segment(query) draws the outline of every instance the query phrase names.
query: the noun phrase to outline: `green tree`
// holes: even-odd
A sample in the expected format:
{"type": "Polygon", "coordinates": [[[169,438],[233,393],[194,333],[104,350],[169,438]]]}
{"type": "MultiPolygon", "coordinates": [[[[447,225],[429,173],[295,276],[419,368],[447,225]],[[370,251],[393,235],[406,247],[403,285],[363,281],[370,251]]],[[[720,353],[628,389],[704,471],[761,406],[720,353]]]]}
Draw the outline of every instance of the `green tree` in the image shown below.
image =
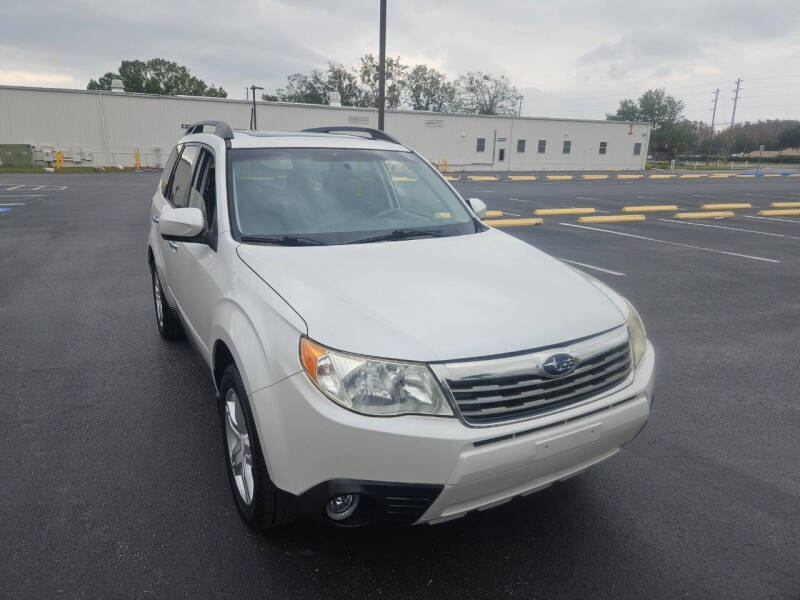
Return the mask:
{"type": "Polygon", "coordinates": [[[276,94],[283,102],[293,102],[315,104],[329,104],[329,95],[326,78],[324,72],[318,69],[313,69],[309,75],[298,73],[291,74],[287,78],[287,84],[285,88],[280,88],[276,90],[276,94]]]}
{"type": "Polygon", "coordinates": [[[798,124],[793,127],[785,129],[778,135],[778,141],[781,149],[790,148],[800,148],[800,124],[798,124]]]}
{"type": "MultiPolygon", "coordinates": [[[[387,57],[385,67],[386,74],[385,105],[386,109],[399,109],[401,105],[406,85],[406,75],[409,67],[403,65],[400,57],[387,57]]],[[[373,54],[365,54],[360,60],[358,71],[360,81],[363,87],[361,106],[377,107],[378,103],[379,73],[379,61],[373,54]]]]}
{"type": "Polygon", "coordinates": [[[408,73],[406,79],[406,90],[412,110],[437,112],[452,111],[456,109],[456,93],[455,86],[449,82],[444,74],[424,65],[415,65],[408,73]]]}
{"type": "Polygon", "coordinates": [[[357,77],[342,65],[329,62],[327,76],[327,85],[328,93],[338,93],[340,99],[340,103],[344,106],[358,106],[361,104],[363,95],[358,83],[357,77]]]}
{"type": "Polygon", "coordinates": [[[697,144],[691,123],[683,118],[684,104],[681,100],[666,94],[665,89],[651,89],[642,94],[636,103],[629,99],[622,99],[616,113],[606,115],[607,120],[650,122],[653,126],[650,138],[650,149],[664,151],[673,155],[697,144]]]}
{"type": "Polygon", "coordinates": [[[223,97],[227,97],[227,93],[222,87],[210,86],[190,73],[187,67],[179,65],[175,62],[160,58],[155,58],[147,61],[135,60],[122,60],[117,73],[107,73],[97,81],[91,79],[86,89],[110,89],[112,79],[117,78],[121,79],[126,92],[148,93],[162,95],[180,95],[223,97]]]}
{"type": "Polygon", "coordinates": [[[506,76],[494,76],[481,72],[469,72],[458,77],[455,83],[458,107],[462,111],[468,113],[490,115],[513,115],[517,113],[518,105],[521,95],[506,76]]]}
{"type": "Polygon", "coordinates": [[[100,76],[98,80],[91,79],[87,85],[87,90],[104,90],[108,91],[111,89],[112,79],[119,79],[119,73],[107,72],[104,76],[100,76]]]}

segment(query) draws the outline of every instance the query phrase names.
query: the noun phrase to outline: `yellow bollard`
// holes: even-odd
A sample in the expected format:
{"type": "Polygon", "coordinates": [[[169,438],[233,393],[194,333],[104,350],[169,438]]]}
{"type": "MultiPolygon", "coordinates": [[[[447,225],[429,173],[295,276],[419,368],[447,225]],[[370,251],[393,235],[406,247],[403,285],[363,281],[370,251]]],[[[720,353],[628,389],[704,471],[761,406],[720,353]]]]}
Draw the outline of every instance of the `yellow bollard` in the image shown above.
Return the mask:
{"type": "Polygon", "coordinates": [[[135,166],[136,170],[140,170],[140,165],[139,154],[137,150],[134,154],[135,162],[135,166]]]}

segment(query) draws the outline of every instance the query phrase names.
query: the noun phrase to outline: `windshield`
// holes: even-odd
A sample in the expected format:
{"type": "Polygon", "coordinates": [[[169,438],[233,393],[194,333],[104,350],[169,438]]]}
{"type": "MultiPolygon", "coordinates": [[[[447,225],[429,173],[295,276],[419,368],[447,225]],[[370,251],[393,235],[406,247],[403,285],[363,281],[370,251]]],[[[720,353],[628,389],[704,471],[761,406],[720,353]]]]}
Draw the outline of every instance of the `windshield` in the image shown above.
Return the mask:
{"type": "Polygon", "coordinates": [[[381,234],[387,239],[397,240],[430,235],[440,236],[473,233],[482,228],[471,216],[455,194],[429,165],[411,152],[326,148],[277,148],[273,149],[235,149],[230,152],[230,186],[232,225],[242,241],[282,241],[335,244],[362,241],[382,241],[381,234]]]}

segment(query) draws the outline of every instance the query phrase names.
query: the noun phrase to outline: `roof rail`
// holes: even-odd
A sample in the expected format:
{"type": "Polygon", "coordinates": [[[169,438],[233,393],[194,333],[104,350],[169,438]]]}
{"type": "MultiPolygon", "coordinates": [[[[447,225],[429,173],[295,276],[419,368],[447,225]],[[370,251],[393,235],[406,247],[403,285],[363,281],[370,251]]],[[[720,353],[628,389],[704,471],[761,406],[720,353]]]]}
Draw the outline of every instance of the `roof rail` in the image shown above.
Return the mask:
{"type": "Polygon", "coordinates": [[[381,140],[397,144],[401,144],[399,141],[382,131],[376,129],[364,127],[344,126],[331,126],[327,127],[320,127],[304,129],[303,132],[322,133],[339,133],[356,132],[369,134],[372,139],[377,140],[381,140]]]}
{"type": "Polygon", "coordinates": [[[233,131],[229,125],[223,121],[206,120],[202,121],[199,121],[189,126],[185,134],[187,135],[204,132],[204,126],[213,126],[215,129],[214,133],[218,136],[227,141],[233,139],[233,131]]]}

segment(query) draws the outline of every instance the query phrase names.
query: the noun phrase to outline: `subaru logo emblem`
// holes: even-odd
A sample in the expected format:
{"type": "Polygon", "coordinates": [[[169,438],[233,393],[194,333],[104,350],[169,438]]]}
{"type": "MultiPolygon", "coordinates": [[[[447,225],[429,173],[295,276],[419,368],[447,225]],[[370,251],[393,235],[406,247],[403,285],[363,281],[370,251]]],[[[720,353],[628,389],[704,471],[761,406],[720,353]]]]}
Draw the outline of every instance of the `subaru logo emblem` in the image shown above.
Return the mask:
{"type": "Polygon", "coordinates": [[[547,358],[542,365],[543,370],[550,376],[563,376],[569,374],[575,369],[576,361],[572,355],[565,353],[558,353],[547,358]]]}

